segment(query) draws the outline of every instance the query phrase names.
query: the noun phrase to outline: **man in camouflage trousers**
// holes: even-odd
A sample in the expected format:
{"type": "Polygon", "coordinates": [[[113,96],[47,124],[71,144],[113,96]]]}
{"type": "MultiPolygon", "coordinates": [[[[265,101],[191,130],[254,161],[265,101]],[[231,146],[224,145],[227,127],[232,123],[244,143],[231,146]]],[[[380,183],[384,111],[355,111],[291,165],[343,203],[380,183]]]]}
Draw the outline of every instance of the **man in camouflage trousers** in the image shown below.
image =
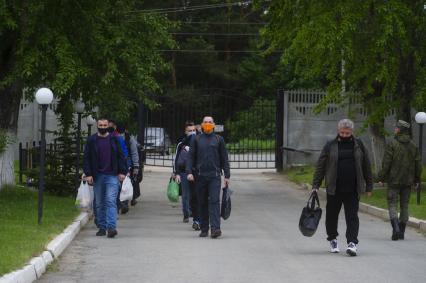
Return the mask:
{"type": "Polygon", "coordinates": [[[387,196],[390,219],[393,231],[392,234],[392,240],[404,239],[405,228],[409,218],[408,211],[408,206],[410,197],[411,187],[419,183],[422,169],[420,154],[416,145],[409,136],[410,124],[402,120],[398,120],[395,130],[395,137],[389,143],[386,148],[383,160],[382,170],[379,174],[379,179],[380,183],[387,182],[388,187],[387,196]],[[400,216],[398,220],[397,206],[398,196],[400,200],[400,216]]]}

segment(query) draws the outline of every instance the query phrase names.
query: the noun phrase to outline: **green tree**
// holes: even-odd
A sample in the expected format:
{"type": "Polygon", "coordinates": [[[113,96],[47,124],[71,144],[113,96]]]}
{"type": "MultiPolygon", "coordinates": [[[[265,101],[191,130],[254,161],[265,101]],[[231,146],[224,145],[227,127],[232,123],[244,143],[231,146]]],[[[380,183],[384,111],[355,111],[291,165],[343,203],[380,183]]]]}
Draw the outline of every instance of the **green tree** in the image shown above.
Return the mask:
{"type": "Polygon", "coordinates": [[[369,114],[367,123],[374,138],[373,148],[377,169],[381,161],[384,139],[383,132],[384,118],[392,109],[396,109],[396,116],[407,121],[411,120],[410,112],[415,100],[416,95],[423,97],[425,88],[424,82],[426,41],[423,35],[426,30],[426,18],[423,1],[382,0],[356,1],[303,1],[277,0],[275,1],[258,1],[264,5],[269,5],[267,16],[268,24],[262,31],[265,42],[270,51],[283,49],[282,64],[295,61],[295,70],[297,74],[309,80],[322,76],[326,78],[328,96],[324,104],[331,99],[347,103],[352,97],[363,103],[369,114]]]}
{"type": "MultiPolygon", "coordinates": [[[[162,48],[173,48],[173,41],[169,34],[170,22],[161,15],[136,12],[144,1],[130,0],[113,1],[109,0],[78,1],[72,0],[57,1],[49,0],[39,1],[0,1],[0,99],[2,103],[0,110],[0,128],[6,129],[13,136],[16,132],[19,102],[24,87],[31,93],[39,86],[49,86],[57,98],[75,99],[82,94],[88,108],[100,105],[105,101],[115,101],[116,105],[122,106],[121,111],[125,113],[132,104],[127,93],[136,99],[146,99],[145,92],[160,89],[155,75],[168,66],[158,50],[162,48]]],[[[0,186],[4,183],[13,182],[13,176],[0,177],[0,186]]],[[[0,163],[5,162],[9,163],[10,157],[0,157],[0,163]]]]}

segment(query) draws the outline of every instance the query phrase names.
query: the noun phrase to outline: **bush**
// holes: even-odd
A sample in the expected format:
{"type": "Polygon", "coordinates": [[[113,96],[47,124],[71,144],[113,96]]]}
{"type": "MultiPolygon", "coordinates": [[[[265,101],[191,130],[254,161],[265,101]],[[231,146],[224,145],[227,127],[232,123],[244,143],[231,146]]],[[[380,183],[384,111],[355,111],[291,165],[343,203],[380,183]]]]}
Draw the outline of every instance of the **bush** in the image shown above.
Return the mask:
{"type": "Polygon", "coordinates": [[[7,133],[8,132],[4,129],[1,129],[0,127],[0,154],[1,154],[6,150],[7,146],[9,143],[9,139],[7,133]]]}
{"type": "Polygon", "coordinates": [[[244,139],[261,140],[271,140],[275,139],[275,100],[256,99],[250,108],[236,113],[232,119],[228,119],[225,124],[225,128],[229,134],[228,138],[230,142],[237,142],[244,139]]]}

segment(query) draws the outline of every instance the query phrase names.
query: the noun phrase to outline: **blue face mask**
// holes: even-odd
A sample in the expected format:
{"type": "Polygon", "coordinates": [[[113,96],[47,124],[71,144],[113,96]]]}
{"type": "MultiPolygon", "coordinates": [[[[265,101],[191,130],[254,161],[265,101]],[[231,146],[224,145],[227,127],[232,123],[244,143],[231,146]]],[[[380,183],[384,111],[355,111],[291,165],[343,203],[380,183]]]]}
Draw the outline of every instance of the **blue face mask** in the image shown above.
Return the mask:
{"type": "Polygon", "coordinates": [[[196,134],[196,133],[195,129],[194,131],[189,131],[187,134],[187,136],[191,136],[196,134]]]}

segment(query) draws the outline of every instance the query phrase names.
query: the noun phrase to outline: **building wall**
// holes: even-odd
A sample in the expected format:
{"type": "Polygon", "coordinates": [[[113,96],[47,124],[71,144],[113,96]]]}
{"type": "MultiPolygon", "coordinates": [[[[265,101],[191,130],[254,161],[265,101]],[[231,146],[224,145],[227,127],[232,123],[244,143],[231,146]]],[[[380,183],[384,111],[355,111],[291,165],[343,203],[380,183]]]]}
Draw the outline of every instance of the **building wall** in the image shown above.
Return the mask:
{"type": "MultiPolygon", "coordinates": [[[[320,91],[294,90],[296,91],[284,91],[284,147],[288,149],[283,151],[284,166],[303,164],[315,164],[324,145],[328,141],[336,137],[338,121],[344,118],[351,118],[355,123],[355,135],[359,137],[365,144],[369,152],[371,152],[372,144],[371,137],[367,129],[362,129],[364,123],[367,117],[366,113],[361,104],[354,101],[349,106],[343,107],[340,105],[331,103],[320,113],[315,113],[315,108],[326,94],[320,91]],[[297,151],[291,151],[292,149],[297,151]]],[[[387,132],[392,133],[396,122],[395,116],[391,113],[385,120],[385,127],[387,132]]],[[[413,111],[412,119],[413,133],[413,138],[418,144],[418,126],[414,120],[414,116],[415,112],[413,111]]],[[[426,160],[426,153],[423,151],[423,160],[426,160]]],[[[426,141],[426,133],[422,136],[426,141]]]]}

